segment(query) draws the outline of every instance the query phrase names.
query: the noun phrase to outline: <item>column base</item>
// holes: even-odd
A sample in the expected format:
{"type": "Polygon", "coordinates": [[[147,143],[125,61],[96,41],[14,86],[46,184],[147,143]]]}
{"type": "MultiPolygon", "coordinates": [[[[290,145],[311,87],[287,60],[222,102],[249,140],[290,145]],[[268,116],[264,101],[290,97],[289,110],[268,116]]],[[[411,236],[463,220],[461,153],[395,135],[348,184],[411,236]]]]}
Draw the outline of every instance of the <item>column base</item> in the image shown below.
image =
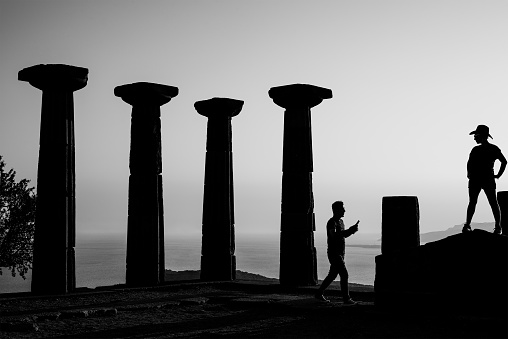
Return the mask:
{"type": "Polygon", "coordinates": [[[38,259],[32,271],[32,275],[31,292],[35,294],[47,295],[52,294],[65,294],[74,291],[76,287],[75,270],[75,252],[74,248],[68,248],[64,250],[60,249],[60,250],[54,248],[51,250],[47,247],[45,247],[46,253],[38,255],[38,259]]]}
{"type": "Polygon", "coordinates": [[[316,250],[314,246],[314,236],[313,232],[281,232],[280,265],[280,273],[279,280],[281,285],[290,286],[313,286],[317,285],[317,257],[316,250]]]}
{"type": "Polygon", "coordinates": [[[201,268],[200,279],[204,281],[231,281],[236,279],[236,255],[222,255],[224,256],[215,255],[201,256],[201,268]]]}

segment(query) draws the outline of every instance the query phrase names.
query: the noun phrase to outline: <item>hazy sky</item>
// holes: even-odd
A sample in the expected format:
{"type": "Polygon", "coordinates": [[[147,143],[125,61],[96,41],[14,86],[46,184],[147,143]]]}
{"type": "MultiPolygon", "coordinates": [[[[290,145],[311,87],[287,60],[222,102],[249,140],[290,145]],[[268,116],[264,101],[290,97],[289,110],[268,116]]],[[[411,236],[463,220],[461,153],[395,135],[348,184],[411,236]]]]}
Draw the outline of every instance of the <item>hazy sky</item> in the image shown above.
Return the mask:
{"type": "MultiPolygon", "coordinates": [[[[280,221],[283,109],[275,105],[267,94],[271,87],[295,83],[306,83],[332,89],[333,97],[312,109],[314,164],[314,189],[317,232],[323,233],[333,200],[346,201],[346,225],[360,219],[361,232],[380,232],[382,196],[412,195],[419,196],[422,232],[440,230],[464,222],[467,202],[466,161],[475,140],[468,134],[479,124],[489,124],[495,143],[508,155],[508,1],[449,1],[273,0],[91,1],[0,1],[0,152],[9,167],[36,186],[41,100],[41,91],[17,79],[18,70],[37,64],[61,63],[89,68],[89,85],[75,93],[77,232],[126,232],[131,107],[113,94],[114,87],[141,80],[179,87],[180,94],[162,108],[164,200],[166,235],[201,231],[201,221],[207,120],[194,110],[194,102],[217,96],[245,100],[243,111],[233,119],[233,137],[236,233],[279,232],[280,221]]],[[[494,220],[483,193],[473,221],[482,222],[494,220]]],[[[498,181],[498,190],[508,190],[508,174],[498,181]]]]}

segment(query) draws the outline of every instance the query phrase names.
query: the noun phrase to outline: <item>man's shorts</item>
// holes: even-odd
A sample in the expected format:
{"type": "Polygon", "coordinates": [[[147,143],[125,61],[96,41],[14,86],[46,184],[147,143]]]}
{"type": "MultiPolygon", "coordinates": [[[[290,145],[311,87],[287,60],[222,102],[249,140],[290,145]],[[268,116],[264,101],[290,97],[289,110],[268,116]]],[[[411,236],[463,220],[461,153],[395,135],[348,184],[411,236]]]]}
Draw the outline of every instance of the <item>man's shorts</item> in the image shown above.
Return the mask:
{"type": "Polygon", "coordinates": [[[495,190],[496,188],[496,184],[495,179],[493,176],[492,178],[480,179],[469,179],[469,183],[468,185],[469,189],[472,189],[480,191],[481,190],[495,190]]]}

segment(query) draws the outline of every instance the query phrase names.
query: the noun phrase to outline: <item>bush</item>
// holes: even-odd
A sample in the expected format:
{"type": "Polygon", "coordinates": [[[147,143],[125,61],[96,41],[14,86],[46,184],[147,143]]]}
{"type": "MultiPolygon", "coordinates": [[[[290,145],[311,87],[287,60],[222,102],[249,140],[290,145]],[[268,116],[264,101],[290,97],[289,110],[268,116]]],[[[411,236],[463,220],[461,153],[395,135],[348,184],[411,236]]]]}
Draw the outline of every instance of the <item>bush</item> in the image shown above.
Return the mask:
{"type": "Polygon", "coordinates": [[[2,267],[6,267],[10,270],[13,277],[16,277],[16,271],[25,279],[25,274],[32,268],[33,248],[33,243],[35,223],[36,195],[33,187],[29,187],[29,180],[23,179],[18,182],[15,179],[16,172],[12,169],[7,172],[4,171],[5,163],[0,155],[0,276],[2,273],[2,267]]]}

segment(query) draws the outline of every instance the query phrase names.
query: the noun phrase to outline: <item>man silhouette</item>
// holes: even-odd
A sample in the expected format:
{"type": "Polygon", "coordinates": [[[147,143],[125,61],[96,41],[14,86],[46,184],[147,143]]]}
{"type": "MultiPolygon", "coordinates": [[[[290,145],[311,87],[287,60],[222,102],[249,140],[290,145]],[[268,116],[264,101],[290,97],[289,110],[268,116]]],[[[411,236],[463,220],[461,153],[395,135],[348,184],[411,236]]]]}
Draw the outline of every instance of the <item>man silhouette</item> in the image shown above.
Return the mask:
{"type": "Polygon", "coordinates": [[[499,179],[505,170],[507,163],[506,159],[499,148],[495,145],[489,143],[488,138],[492,138],[489,132],[489,128],[484,125],[478,125],[476,129],[469,134],[474,136],[474,140],[479,144],[471,150],[467,164],[467,174],[469,181],[468,187],[469,197],[469,202],[467,210],[466,222],[463,227],[462,232],[466,232],[471,231],[470,223],[474,214],[479,194],[482,189],[485,193],[493,213],[495,221],[494,234],[501,234],[500,211],[496,194],[496,184],[495,179],[499,179]],[[496,176],[494,173],[494,164],[497,159],[502,163],[496,176]]]}
{"type": "Polygon", "coordinates": [[[330,269],[327,276],[322,283],[315,295],[315,298],[324,301],[329,301],[323,295],[324,290],[332,283],[339,274],[340,276],[340,283],[344,304],[355,304],[357,303],[350,298],[348,284],[348,272],[345,265],[345,239],[358,231],[359,219],[355,224],[346,230],[342,218],[345,213],[344,205],[342,201],[337,201],[332,204],[332,209],[333,215],[327,223],[327,253],[330,264],[330,269]]]}

